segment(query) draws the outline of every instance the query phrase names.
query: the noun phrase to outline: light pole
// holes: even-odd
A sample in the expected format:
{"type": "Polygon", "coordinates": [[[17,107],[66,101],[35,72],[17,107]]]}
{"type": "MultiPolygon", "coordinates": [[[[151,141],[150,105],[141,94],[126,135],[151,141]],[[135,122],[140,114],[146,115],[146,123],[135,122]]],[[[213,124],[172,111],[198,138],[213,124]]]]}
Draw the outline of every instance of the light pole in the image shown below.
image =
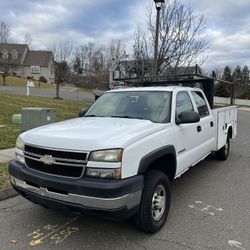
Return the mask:
{"type": "Polygon", "coordinates": [[[155,37],[155,41],[154,58],[154,75],[157,76],[158,72],[158,46],[159,34],[160,18],[160,11],[162,8],[165,1],[166,0],[154,0],[157,12],[156,19],[156,26],[155,37]]]}

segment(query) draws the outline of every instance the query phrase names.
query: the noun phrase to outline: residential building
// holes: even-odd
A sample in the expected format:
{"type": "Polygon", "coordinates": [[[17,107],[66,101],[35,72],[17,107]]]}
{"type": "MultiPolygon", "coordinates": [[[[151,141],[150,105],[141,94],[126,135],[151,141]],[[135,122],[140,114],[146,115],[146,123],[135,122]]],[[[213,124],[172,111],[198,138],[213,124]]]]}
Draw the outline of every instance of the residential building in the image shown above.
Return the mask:
{"type": "Polygon", "coordinates": [[[9,64],[9,74],[23,77],[28,78],[32,78],[38,80],[42,77],[45,78],[48,83],[54,83],[53,57],[52,51],[38,51],[30,50],[27,44],[20,44],[0,43],[0,65],[9,64]]]}
{"type": "MultiPolygon", "coordinates": [[[[149,59],[151,60],[140,61],[132,60],[125,61],[116,60],[112,65],[110,68],[109,77],[109,81],[110,83],[117,82],[118,79],[121,82],[127,80],[125,79],[129,79],[139,77],[149,77],[153,75],[153,60],[149,59]]],[[[163,62],[159,70],[159,76],[163,77],[164,76],[169,76],[192,75],[197,75],[201,74],[201,69],[198,65],[192,66],[180,67],[174,68],[169,66],[165,67],[163,62]]]]}

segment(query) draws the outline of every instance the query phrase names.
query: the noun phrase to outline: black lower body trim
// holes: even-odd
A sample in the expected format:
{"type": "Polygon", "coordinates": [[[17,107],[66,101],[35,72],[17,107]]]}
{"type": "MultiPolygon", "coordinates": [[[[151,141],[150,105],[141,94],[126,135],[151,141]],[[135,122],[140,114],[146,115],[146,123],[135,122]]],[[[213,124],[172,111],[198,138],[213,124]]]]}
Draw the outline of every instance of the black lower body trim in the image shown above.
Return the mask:
{"type": "Polygon", "coordinates": [[[25,198],[36,204],[38,204],[46,208],[56,210],[60,210],[66,212],[74,212],[90,214],[97,215],[106,218],[117,220],[124,220],[136,214],[139,210],[139,206],[137,206],[133,208],[128,210],[126,207],[124,207],[117,209],[103,210],[98,208],[98,209],[86,207],[79,205],[66,202],[52,199],[38,195],[16,186],[12,184],[13,188],[20,194],[25,198]]]}

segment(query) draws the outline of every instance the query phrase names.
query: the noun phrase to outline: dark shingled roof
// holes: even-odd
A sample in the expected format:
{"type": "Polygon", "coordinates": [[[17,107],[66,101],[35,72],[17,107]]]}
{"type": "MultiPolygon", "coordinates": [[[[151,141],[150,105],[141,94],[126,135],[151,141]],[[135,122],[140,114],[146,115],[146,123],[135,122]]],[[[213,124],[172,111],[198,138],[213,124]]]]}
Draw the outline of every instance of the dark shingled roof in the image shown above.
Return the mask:
{"type": "MultiPolygon", "coordinates": [[[[48,65],[50,61],[52,58],[52,52],[50,51],[32,51],[28,49],[28,45],[24,44],[14,44],[4,43],[0,43],[0,53],[4,50],[6,50],[11,53],[13,50],[17,51],[18,55],[18,59],[12,62],[13,63],[15,63],[21,65],[31,66],[31,65],[35,66],[48,67],[48,65]],[[24,62],[21,62],[21,60],[24,54],[25,50],[26,49],[28,50],[27,53],[27,55],[25,57],[24,62]]],[[[0,62],[4,62],[8,60],[6,59],[2,59],[0,56],[0,62]]]]}
{"type": "Polygon", "coordinates": [[[25,44],[14,44],[4,43],[0,43],[0,51],[4,50],[5,49],[10,52],[13,50],[16,50],[18,53],[23,54],[25,50],[26,47],[27,49],[27,45],[25,44]]]}
{"type": "Polygon", "coordinates": [[[21,63],[21,59],[26,48],[27,48],[29,47],[25,44],[14,44],[4,43],[0,43],[0,53],[4,50],[6,50],[11,53],[13,50],[17,51],[18,55],[18,59],[17,59],[16,63],[19,64],[21,63]]]}
{"type": "Polygon", "coordinates": [[[197,74],[201,74],[201,70],[199,66],[197,64],[196,66],[182,67],[173,68],[169,67],[164,70],[161,74],[163,76],[181,75],[188,75],[197,74]]]}
{"type": "Polygon", "coordinates": [[[24,66],[25,65],[31,66],[30,65],[36,66],[47,67],[52,57],[52,52],[50,51],[28,51],[27,55],[24,62],[24,66]]]}
{"type": "MultiPolygon", "coordinates": [[[[120,61],[119,64],[122,65],[123,68],[125,69],[129,69],[136,68],[138,66],[138,62],[140,63],[142,62],[134,60],[130,60],[128,61],[120,61]]],[[[146,67],[153,67],[153,60],[151,59],[147,60],[146,60],[143,62],[146,67]]]]}
{"type": "MultiPolygon", "coordinates": [[[[164,76],[183,75],[197,74],[201,74],[201,70],[199,66],[197,65],[193,66],[189,66],[185,67],[185,66],[174,68],[173,68],[169,66],[165,68],[161,71],[163,72],[159,72],[159,75],[164,76]]],[[[138,61],[134,60],[129,60],[131,61],[120,61],[119,64],[127,71],[137,67],[138,65],[138,61]]],[[[149,71],[153,69],[153,62],[155,62],[151,59],[144,61],[144,67],[148,68],[148,72],[149,71]]]]}

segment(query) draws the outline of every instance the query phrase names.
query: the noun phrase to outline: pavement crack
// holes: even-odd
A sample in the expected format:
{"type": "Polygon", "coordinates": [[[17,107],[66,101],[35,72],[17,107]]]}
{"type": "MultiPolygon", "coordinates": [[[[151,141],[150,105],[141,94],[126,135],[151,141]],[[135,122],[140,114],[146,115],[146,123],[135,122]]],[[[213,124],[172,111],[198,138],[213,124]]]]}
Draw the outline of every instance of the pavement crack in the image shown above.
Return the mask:
{"type": "Polygon", "coordinates": [[[219,250],[222,248],[216,248],[218,247],[211,246],[200,244],[198,243],[196,246],[206,247],[204,248],[209,249],[219,250]]]}
{"type": "MultiPolygon", "coordinates": [[[[120,238],[123,240],[127,240],[131,242],[135,245],[143,249],[147,250],[147,248],[146,247],[142,245],[137,242],[136,241],[135,239],[131,239],[126,236],[119,234],[115,232],[111,231],[111,234],[120,238]]],[[[89,224],[86,223],[84,224],[90,228],[94,229],[100,232],[107,233],[107,231],[101,228],[93,226],[89,224]]]]}
{"type": "Polygon", "coordinates": [[[152,238],[152,239],[149,240],[157,241],[166,242],[176,244],[189,249],[194,249],[194,248],[190,246],[185,243],[180,242],[178,241],[174,241],[166,239],[156,238],[157,239],[152,238]]]}
{"type": "Polygon", "coordinates": [[[30,207],[28,208],[23,208],[10,210],[4,211],[0,211],[0,215],[1,214],[16,213],[15,214],[23,211],[26,210],[32,209],[34,207],[30,207]]]}
{"type": "Polygon", "coordinates": [[[200,219],[200,222],[209,216],[209,214],[205,215],[200,219]]]}
{"type": "Polygon", "coordinates": [[[146,247],[142,245],[137,242],[136,241],[135,239],[131,239],[126,236],[118,234],[114,232],[112,232],[112,234],[117,236],[123,239],[123,240],[127,240],[140,247],[147,250],[147,248],[146,247]]]}
{"type": "Polygon", "coordinates": [[[16,207],[23,204],[27,203],[27,201],[23,201],[25,202],[20,202],[10,206],[6,207],[0,208],[0,213],[3,209],[4,210],[11,208],[16,207]]]}

